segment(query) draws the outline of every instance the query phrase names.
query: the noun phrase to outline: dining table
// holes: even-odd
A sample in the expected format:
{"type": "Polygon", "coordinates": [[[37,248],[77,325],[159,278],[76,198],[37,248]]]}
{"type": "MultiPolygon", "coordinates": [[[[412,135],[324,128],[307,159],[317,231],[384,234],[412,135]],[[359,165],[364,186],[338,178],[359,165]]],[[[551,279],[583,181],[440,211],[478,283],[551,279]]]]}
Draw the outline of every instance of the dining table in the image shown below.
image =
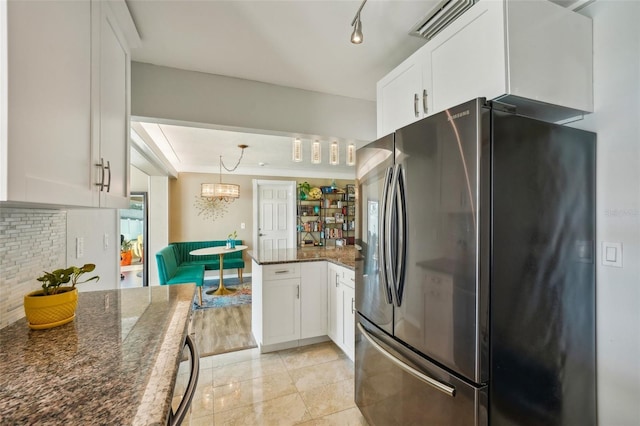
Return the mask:
{"type": "Polygon", "coordinates": [[[206,294],[213,295],[227,295],[235,293],[235,289],[232,289],[224,287],[224,279],[223,275],[224,263],[224,255],[235,252],[245,250],[249,247],[245,245],[236,245],[235,247],[229,248],[225,246],[208,247],[194,250],[188,253],[191,255],[197,256],[210,255],[219,255],[219,285],[217,289],[206,291],[206,294]]]}

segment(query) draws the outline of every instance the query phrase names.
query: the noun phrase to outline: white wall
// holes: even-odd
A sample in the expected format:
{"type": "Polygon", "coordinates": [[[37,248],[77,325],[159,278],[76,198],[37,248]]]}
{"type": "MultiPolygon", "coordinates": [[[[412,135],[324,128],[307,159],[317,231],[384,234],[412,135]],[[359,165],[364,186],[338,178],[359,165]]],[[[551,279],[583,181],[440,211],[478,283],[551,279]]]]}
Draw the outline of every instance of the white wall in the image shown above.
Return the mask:
{"type": "Polygon", "coordinates": [[[131,74],[132,83],[131,106],[132,116],[202,123],[267,132],[302,134],[370,141],[376,138],[376,111],[375,102],[314,92],[241,79],[133,62],[131,74]]]}
{"type": "Polygon", "coordinates": [[[118,210],[112,209],[92,209],[88,210],[67,210],[66,260],[67,266],[80,266],[86,263],[96,263],[96,269],[92,274],[87,276],[99,275],[101,279],[97,282],[94,281],[77,286],[79,291],[94,291],[119,288],[119,274],[120,246],[119,217],[118,210]],[[77,258],[77,238],[84,239],[82,257],[77,258]],[[105,234],[107,239],[107,245],[105,248],[105,234]]]}
{"type": "Polygon", "coordinates": [[[149,233],[148,238],[148,281],[149,285],[159,285],[157,265],[155,257],[155,253],[169,244],[168,227],[169,219],[168,178],[161,176],[149,176],[148,219],[148,229],[149,233]]]}
{"type": "Polygon", "coordinates": [[[597,312],[598,408],[599,424],[605,426],[640,426],[640,26],[640,1],[612,1],[598,0],[579,12],[593,18],[594,38],[594,86],[595,112],[572,126],[597,132],[597,312]],[[623,243],[623,268],[614,268],[601,265],[601,246],[603,241],[623,243]]]}
{"type": "Polygon", "coordinates": [[[149,176],[134,166],[130,166],[130,192],[148,192],[149,184],[149,176]]]}

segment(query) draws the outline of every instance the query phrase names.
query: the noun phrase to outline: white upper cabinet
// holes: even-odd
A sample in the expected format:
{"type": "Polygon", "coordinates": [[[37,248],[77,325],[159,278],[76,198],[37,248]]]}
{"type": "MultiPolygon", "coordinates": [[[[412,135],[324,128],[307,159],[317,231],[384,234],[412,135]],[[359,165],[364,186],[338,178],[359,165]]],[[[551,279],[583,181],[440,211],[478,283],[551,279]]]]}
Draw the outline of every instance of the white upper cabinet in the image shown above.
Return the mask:
{"type": "Polygon", "coordinates": [[[593,111],[592,40],[592,23],[590,19],[545,0],[527,1],[507,1],[481,0],[472,7],[379,82],[377,87],[378,121],[378,136],[382,136],[418,119],[477,97],[484,97],[516,106],[517,113],[551,121],[560,121],[593,111]],[[422,82],[412,84],[412,97],[407,98],[406,93],[394,89],[393,82],[407,67],[422,68],[422,82]],[[424,108],[418,114],[400,113],[414,110],[416,96],[422,102],[421,93],[428,95],[424,100],[424,108]]]}
{"type": "MultiPolygon", "coordinates": [[[[129,69],[129,54],[127,44],[115,28],[115,19],[108,30],[103,24],[109,20],[111,5],[127,7],[122,2],[78,1],[9,1],[0,4],[0,202],[24,203],[54,206],[127,207],[128,187],[129,69]],[[111,170],[104,170],[106,184],[111,172],[111,196],[101,195],[102,169],[95,166],[101,158],[111,162],[111,170]]],[[[124,16],[120,7],[118,16],[124,16]]]]}
{"type": "Polygon", "coordinates": [[[130,106],[130,51],[124,35],[118,24],[110,2],[104,1],[95,1],[94,6],[97,10],[94,16],[94,31],[96,43],[94,47],[94,62],[97,66],[94,81],[97,95],[94,99],[94,119],[93,150],[94,178],[100,194],[100,207],[129,208],[129,148],[130,106]]]}
{"type": "Polygon", "coordinates": [[[426,116],[429,110],[430,78],[430,67],[426,66],[424,58],[425,51],[420,50],[411,56],[389,74],[377,83],[377,133],[379,137],[389,134],[401,127],[426,116]]]}
{"type": "Polygon", "coordinates": [[[0,92],[1,128],[0,201],[32,202],[67,205],[92,206],[94,197],[89,166],[91,159],[91,8],[90,2],[62,1],[41,2],[11,1],[0,3],[2,24],[0,30],[2,34],[0,69],[2,88],[0,92]]]}

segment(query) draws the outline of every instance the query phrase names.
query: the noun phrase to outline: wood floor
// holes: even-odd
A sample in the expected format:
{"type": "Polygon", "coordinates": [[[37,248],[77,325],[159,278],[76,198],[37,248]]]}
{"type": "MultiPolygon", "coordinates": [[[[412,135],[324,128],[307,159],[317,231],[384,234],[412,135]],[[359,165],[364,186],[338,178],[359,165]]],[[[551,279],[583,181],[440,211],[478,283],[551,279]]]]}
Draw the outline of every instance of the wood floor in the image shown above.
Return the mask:
{"type": "Polygon", "coordinates": [[[251,331],[251,304],[219,308],[199,309],[194,312],[191,332],[195,333],[197,347],[201,357],[257,347],[251,331]]]}

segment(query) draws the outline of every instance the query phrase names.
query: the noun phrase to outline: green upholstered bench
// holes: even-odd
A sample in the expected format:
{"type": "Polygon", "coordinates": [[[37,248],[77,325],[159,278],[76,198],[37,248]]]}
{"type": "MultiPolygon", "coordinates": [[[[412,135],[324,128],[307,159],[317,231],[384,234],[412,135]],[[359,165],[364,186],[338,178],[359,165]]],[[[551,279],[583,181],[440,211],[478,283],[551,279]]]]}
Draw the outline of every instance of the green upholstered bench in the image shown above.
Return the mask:
{"type": "MultiPolygon", "coordinates": [[[[183,266],[204,266],[205,270],[219,270],[220,266],[219,255],[210,255],[198,256],[189,254],[192,250],[211,247],[226,246],[226,240],[213,240],[207,241],[174,242],[169,244],[175,248],[178,265],[183,266]]],[[[245,264],[242,250],[230,253],[224,253],[224,269],[237,269],[240,282],[243,282],[242,275],[245,264]]],[[[236,245],[242,245],[242,240],[235,240],[236,245]]]]}
{"type": "Polygon", "coordinates": [[[195,283],[198,289],[198,294],[199,304],[202,305],[202,287],[204,279],[204,273],[205,269],[204,265],[183,265],[179,264],[176,254],[176,248],[172,246],[167,246],[156,253],[156,259],[158,268],[159,280],[161,285],[165,285],[187,283],[195,283]]]}

